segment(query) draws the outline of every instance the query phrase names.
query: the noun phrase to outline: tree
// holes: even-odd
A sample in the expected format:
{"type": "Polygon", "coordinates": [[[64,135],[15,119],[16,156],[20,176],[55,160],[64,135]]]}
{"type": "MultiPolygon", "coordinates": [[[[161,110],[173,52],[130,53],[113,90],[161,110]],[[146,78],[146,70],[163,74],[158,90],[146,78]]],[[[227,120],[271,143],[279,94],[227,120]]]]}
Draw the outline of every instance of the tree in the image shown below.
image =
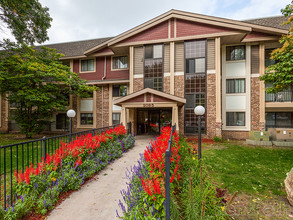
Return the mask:
{"type": "MultiPolygon", "coordinates": [[[[287,89],[293,85],[293,27],[291,26],[289,30],[287,35],[283,35],[280,41],[282,47],[274,50],[271,55],[271,59],[278,61],[273,65],[269,66],[264,75],[259,78],[264,81],[265,83],[269,83],[273,86],[267,88],[266,91],[269,93],[276,93],[283,90],[287,89]]],[[[283,9],[281,10],[284,16],[288,18],[288,21],[283,24],[292,24],[293,18],[293,1],[283,9]]]]}
{"type": "Polygon", "coordinates": [[[76,94],[82,97],[86,96],[90,92],[97,88],[88,86],[85,80],[81,80],[77,74],[70,71],[70,67],[66,66],[59,60],[62,55],[58,53],[53,49],[45,47],[34,48],[26,46],[25,44],[19,45],[11,43],[6,41],[5,50],[0,52],[0,92],[4,98],[6,96],[10,104],[16,107],[10,111],[12,114],[11,119],[15,120],[20,127],[22,133],[26,134],[27,137],[32,137],[32,135],[43,130],[45,125],[49,124],[49,120],[54,112],[66,110],[69,101],[68,94],[76,94]]]}
{"type": "Polygon", "coordinates": [[[24,43],[32,45],[34,42],[40,43],[44,42],[49,39],[47,35],[47,30],[51,27],[50,23],[52,20],[48,12],[50,10],[46,7],[42,7],[38,0],[0,0],[0,20],[8,26],[15,38],[18,43],[24,43]]]}

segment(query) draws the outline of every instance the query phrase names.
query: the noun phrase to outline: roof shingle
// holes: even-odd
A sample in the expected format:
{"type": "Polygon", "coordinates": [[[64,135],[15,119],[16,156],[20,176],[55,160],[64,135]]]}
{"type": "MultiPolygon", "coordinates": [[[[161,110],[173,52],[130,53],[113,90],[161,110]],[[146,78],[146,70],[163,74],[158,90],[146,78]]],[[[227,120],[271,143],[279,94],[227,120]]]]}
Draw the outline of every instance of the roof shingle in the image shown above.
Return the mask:
{"type": "Polygon", "coordinates": [[[287,18],[283,16],[275,16],[271,17],[259,18],[255,19],[243,20],[243,22],[250,23],[250,24],[254,24],[263,26],[277,28],[287,30],[289,30],[290,25],[289,24],[285,25],[281,25],[286,21],[287,21],[287,18]]]}

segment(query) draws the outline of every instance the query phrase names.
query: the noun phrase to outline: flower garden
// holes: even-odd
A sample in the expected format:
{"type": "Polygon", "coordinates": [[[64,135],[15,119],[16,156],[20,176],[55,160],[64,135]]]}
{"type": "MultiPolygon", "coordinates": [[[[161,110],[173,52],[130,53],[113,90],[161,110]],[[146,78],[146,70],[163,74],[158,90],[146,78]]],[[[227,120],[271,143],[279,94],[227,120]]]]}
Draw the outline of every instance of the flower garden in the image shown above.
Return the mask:
{"type": "MultiPolygon", "coordinates": [[[[179,135],[175,132],[173,135],[172,152],[172,156],[170,162],[171,209],[171,219],[225,219],[228,217],[225,211],[225,201],[221,189],[217,188],[208,177],[206,172],[202,167],[200,163],[197,159],[196,151],[187,144],[183,139],[179,139],[179,135]]],[[[130,169],[127,174],[128,183],[126,189],[120,190],[124,201],[119,201],[119,206],[121,210],[116,210],[117,217],[127,220],[130,219],[165,219],[165,152],[167,148],[171,132],[171,127],[165,127],[162,131],[161,135],[151,142],[139,159],[138,164],[130,169]]]]}
{"type": "Polygon", "coordinates": [[[46,159],[39,163],[26,168],[25,172],[14,170],[15,179],[13,185],[13,194],[12,198],[8,196],[6,197],[8,208],[4,209],[0,208],[0,219],[19,219],[31,211],[44,215],[53,208],[62,193],[73,190],[77,190],[86,180],[101,170],[117,158],[121,157],[122,153],[134,146],[135,138],[131,135],[127,135],[124,126],[118,126],[99,135],[92,136],[91,134],[79,137],[68,144],[64,143],[51,155],[47,154],[46,159]]]}

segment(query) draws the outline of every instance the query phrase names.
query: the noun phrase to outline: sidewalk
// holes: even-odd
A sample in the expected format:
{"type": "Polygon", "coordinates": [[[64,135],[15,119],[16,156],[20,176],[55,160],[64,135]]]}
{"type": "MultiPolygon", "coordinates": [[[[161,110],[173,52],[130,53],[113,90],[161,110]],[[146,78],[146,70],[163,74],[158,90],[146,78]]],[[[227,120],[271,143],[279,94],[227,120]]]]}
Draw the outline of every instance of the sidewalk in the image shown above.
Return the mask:
{"type": "Polygon", "coordinates": [[[90,181],[84,185],[77,191],[73,193],[64,201],[51,212],[47,219],[50,220],[93,220],[95,219],[108,220],[116,219],[116,208],[121,214],[121,211],[118,206],[119,199],[123,200],[119,190],[126,189],[126,184],[125,173],[126,169],[136,164],[140,153],[143,153],[145,148],[153,137],[149,136],[136,136],[135,147],[131,149],[121,157],[108,166],[98,174],[90,181]]]}

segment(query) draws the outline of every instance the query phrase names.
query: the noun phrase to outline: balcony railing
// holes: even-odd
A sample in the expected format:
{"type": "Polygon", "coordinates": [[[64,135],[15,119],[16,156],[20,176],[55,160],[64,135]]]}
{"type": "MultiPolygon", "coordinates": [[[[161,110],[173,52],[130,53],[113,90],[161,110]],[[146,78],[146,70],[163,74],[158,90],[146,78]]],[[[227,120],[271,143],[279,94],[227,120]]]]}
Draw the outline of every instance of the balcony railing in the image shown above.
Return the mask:
{"type": "Polygon", "coordinates": [[[268,102],[293,102],[293,89],[288,89],[290,90],[286,90],[281,92],[275,93],[277,94],[272,93],[270,94],[266,93],[265,96],[265,101],[268,102]]]}

